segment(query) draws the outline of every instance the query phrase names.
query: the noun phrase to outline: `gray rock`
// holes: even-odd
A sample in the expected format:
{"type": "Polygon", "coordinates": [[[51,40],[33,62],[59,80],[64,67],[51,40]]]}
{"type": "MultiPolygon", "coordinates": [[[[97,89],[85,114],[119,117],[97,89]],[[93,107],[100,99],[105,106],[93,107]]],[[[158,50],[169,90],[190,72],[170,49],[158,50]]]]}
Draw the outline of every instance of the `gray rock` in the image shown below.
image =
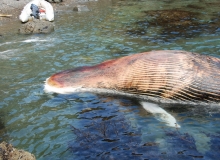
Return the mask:
{"type": "Polygon", "coordinates": [[[90,11],[86,5],[78,5],[74,7],[73,10],[74,11],[90,11]]]}
{"type": "Polygon", "coordinates": [[[38,33],[49,33],[53,31],[54,31],[54,27],[53,23],[48,21],[36,19],[33,19],[33,21],[28,21],[27,23],[21,24],[23,25],[19,28],[18,32],[21,34],[31,34],[35,33],[33,34],[38,33]]]}

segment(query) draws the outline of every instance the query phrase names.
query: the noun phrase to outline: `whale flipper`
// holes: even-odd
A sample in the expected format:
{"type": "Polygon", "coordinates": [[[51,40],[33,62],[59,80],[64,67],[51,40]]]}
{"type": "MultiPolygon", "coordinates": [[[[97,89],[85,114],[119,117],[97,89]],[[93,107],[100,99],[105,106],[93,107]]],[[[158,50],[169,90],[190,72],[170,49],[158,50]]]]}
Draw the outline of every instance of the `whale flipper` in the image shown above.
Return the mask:
{"type": "Polygon", "coordinates": [[[157,119],[162,122],[166,123],[166,125],[172,127],[179,128],[181,127],[177,122],[175,118],[170,114],[156,104],[147,102],[140,102],[140,103],[144,109],[150,113],[152,113],[156,118],[157,119]]]}

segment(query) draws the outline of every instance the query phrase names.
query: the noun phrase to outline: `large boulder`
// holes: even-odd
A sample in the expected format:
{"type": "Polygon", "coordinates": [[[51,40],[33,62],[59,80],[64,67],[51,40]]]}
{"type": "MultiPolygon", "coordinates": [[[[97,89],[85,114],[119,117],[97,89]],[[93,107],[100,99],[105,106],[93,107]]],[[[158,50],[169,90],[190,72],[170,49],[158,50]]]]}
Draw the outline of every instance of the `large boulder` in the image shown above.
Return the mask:
{"type": "Polygon", "coordinates": [[[40,33],[49,33],[53,31],[54,31],[54,27],[53,23],[48,21],[36,19],[31,20],[33,21],[28,21],[27,23],[23,23],[19,29],[18,32],[21,34],[30,34],[35,33],[33,34],[40,33]]]}

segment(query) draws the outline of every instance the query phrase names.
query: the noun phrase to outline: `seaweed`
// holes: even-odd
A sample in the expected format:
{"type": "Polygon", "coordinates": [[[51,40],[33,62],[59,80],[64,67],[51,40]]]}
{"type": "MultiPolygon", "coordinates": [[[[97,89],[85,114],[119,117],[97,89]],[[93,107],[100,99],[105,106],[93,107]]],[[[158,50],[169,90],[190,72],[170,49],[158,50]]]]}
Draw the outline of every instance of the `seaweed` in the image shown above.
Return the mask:
{"type": "Polygon", "coordinates": [[[136,101],[128,100],[120,100],[121,109],[107,98],[101,103],[96,103],[95,105],[91,102],[87,104],[87,108],[83,108],[77,114],[78,121],[71,125],[70,127],[73,134],[73,139],[68,141],[68,150],[76,160],[85,159],[136,159],[134,160],[145,159],[155,160],[162,159],[184,160],[205,159],[217,159],[220,155],[220,134],[209,134],[201,132],[201,134],[210,138],[209,146],[205,152],[201,152],[197,147],[195,139],[196,134],[189,132],[182,132],[181,129],[163,128],[158,128],[155,130],[154,126],[148,124],[149,121],[146,120],[146,116],[141,117],[136,122],[139,124],[133,125],[126,116],[132,114],[133,117],[136,111],[133,105],[134,103],[136,107],[136,101]]]}
{"type": "Polygon", "coordinates": [[[69,149],[78,159],[82,158],[97,159],[139,159],[141,155],[141,157],[149,158],[149,156],[145,155],[146,147],[151,147],[151,151],[152,150],[158,151],[157,146],[154,142],[149,142],[141,145],[141,134],[140,130],[133,130],[130,125],[126,122],[124,118],[114,117],[112,119],[108,119],[103,121],[100,119],[97,121],[92,123],[83,129],[79,129],[73,126],[71,126],[73,132],[76,136],[75,140],[69,143],[69,149]]]}
{"type": "MultiPolygon", "coordinates": [[[[162,10],[153,10],[143,11],[144,15],[145,16],[141,17],[132,24],[133,25],[127,26],[126,33],[132,36],[146,36],[145,40],[150,40],[152,29],[157,32],[157,35],[154,34],[153,36],[155,40],[160,42],[160,40],[165,41],[170,41],[175,40],[179,38],[191,38],[196,37],[202,34],[207,33],[211,34],[217,32],[219,27],[219,18],[218,14],[213,13],[212,17],[210,21],[205,21],[201,19],[203,13],[199,13],[195,11],[188,11],[185,9],[180,9],[176,8],[178,9],[162,10]]],[[[194,6],[189,6],[192,7],[196,7],[194,6]]]]}

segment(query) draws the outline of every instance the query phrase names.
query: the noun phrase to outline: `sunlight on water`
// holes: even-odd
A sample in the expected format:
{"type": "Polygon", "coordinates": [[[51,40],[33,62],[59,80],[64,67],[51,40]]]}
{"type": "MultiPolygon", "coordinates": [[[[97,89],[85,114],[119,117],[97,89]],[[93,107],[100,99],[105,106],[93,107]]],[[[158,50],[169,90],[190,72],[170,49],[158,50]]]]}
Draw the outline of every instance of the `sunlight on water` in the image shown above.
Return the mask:
{"type": "Polygon", "coordinates": [[[145,51],[170,49],[190,51],[220,57],[220,29],[219,12],[220,4],[217,0],[189,1],[156,0],[137,1],[127,0],[123,1],[117,0],[101,0],[85,3],[91,11],[87,12],[74,12],[71,7],[65,11],[56,12],[55,31],[47,35],[19,35],[10,33],[0,37],[0,65],[1,71],[0,96],[0,140],[10,142],[15,146],[33,153],[39,159],[83,159],[87,158],[96,159],[140,159],[144,158],[149,159],[153,158],[158,159],[191,159],[198,158],[215,159],[220,155],[215,151],[219,146],[220,127],[219,123],[220,113],[219,109],[215,107],[172,105],[158,104],[162,107],[176,119],[181,128],[177,129],[168,127],[163,121],[158,121],[154,116],[143,109],[139,103],[135,100],[124,97],[118,97],[85,93],[70,95],[52,95],[44,93],[43,88],[44,81],[52,74],[62,70],[80,66],[97,64],[105,60],[145,51]]]}

